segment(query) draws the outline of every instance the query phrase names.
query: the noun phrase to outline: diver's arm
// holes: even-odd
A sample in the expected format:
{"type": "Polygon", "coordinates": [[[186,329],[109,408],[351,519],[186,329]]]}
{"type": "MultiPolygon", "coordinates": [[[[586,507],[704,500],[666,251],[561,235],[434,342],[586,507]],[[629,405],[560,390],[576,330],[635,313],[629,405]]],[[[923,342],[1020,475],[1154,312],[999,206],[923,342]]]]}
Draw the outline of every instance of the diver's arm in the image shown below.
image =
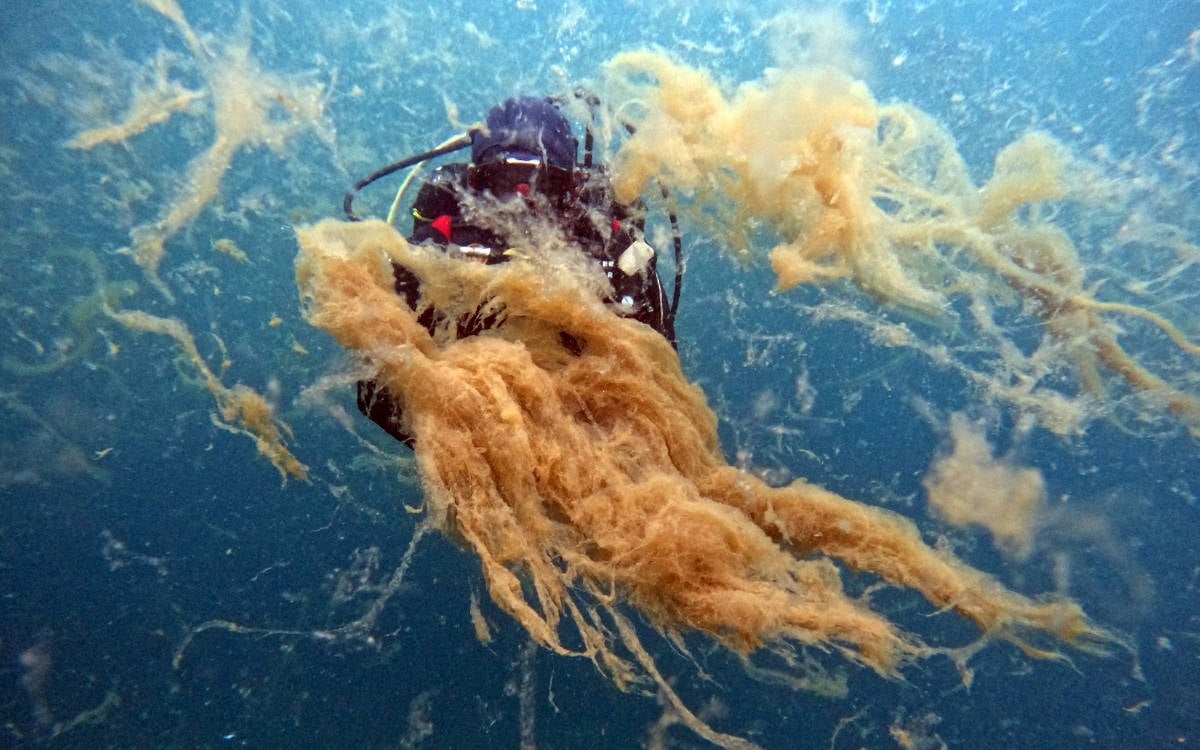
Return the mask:
{"type": "Polygon", "coordinates": [[[606,257],[602,262],[613,288],[615,301],[623,317],[630,317],[651,327],[665,337],[672,346],[676,346],[674,319],[667,296],[657,271],[657,258],[652,253],[639,262],[631,258],[622,264],[622,258],[627,253],[636,252],[635,243],[643,242],[640,231],[634,231],[625,226],[619,226],[614,232],[606,250],[606,257]],[[622,265],[634,272],[628,273],[622,269],[622,265]]]}
{"type": "Polygon", "coordinates": [[[414,446],[414,438],[402,429],[403,411],[401,406],[388,390],[380,386],[373,380],[359,380],[357,384],[356,404],[360,411],[395,439],[410,448],[414,446]]]}
{"type": "MultiPolygon", "coordinates": [[[[413,225],[409,242],[415,244],[435,244],[444,248],[449,239],[449,228],[454,219],[459,216],[458,191],[465,173],[465,165],[449,165],[438,170],[422,186],[413,207],[413,225]]],[[[390,391],[373,380],[357,381],[356,403],[359,410],[395,439],[412,449],[415,439],[403,429],[403,406],[390,391]]],[[[411,309],[416,310],[420,300],[420,280],[406,266],[393,262],[394,291],[411,309]]],[[[436,311],[430,307],[423,310],[418,321],[432,332],[438,317],[436,311]]]]}

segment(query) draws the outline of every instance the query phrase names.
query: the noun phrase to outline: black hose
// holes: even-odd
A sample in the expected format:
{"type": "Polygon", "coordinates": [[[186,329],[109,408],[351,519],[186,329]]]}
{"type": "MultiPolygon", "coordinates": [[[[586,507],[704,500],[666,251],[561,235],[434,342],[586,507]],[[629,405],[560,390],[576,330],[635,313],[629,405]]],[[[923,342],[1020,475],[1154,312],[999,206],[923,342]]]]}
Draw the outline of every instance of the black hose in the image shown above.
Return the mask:
{"type": "Polygon", "coordinates": [[[362,189],[376,181],[403,169],[439,156],[460,150],[470,145],[472,133],[469,131],[447,145],[412,156],[379,169],[367,177],[357,182],[350,191],[345,194],[343,202],[344,214],[349,221],[358,221],[362,220],[353,211],[352,203],[357,193],[362,189]]]}
{"type": "MultiPolygon", "coordinates": [[[[668,207],[668,215],[672,229],[672,235],[675,265],[675,281],[670,311],[673,320],[676,315],[680,304],[682,283],[684,272],[682,238],[676,213],[668,207]]],[[[669,192],[666,186],[660,186],[664,200],[669,202],[669,192]]]]}

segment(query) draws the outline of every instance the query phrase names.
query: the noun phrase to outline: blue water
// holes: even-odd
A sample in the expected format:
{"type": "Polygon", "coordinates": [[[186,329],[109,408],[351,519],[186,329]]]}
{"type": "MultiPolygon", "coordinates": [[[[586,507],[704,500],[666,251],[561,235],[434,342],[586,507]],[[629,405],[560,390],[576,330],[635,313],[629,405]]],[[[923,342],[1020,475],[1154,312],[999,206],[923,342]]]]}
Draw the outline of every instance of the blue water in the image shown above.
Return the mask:
{"type": "MultiPolygon", "coordinates": [[[[8,7],[0,32],[0,168],[6,197],[0,245],[0,355],[45,371],[0,371],[0,746],[148,748],[452,748],[521,746],[521,681],[532,686],[535,743],[542,748],[641,747],[662,710],[652,695],[620,693],[587,662],[525,651],[526,635],[488,601],[475,558],[435,534],[421,541],[407,575],[366,638],[324,636],[363,614],[410,544],[422,496],[408,464],[375,458],[337,420],[338,408],[379,448],[402,455],[356,414],[341,352],[300,318],[292,270],[295,225],[338,214],[346,186],[384,163],[433,146],[455,132],[448,109],[470,124],[503,97],[601,84],[604,62],[620,51],[651,47],[708,70],[731,86],[806,53],[805,39],[778,39],[771,23],[791,2],[413,2],[182,4],[193,29],[215,46],[243,34],[263,70],[333,85],[325,112],[337,136],[298,135],[282,148],[239,151],[217,201],[171,240],[161,273],[179,299],[167,304],[122,253],[132,226],[158,220],[194,158],[215,137],[205,101],[123,144],[79,153],[63,145],[83,129],[121,118],[142,64],[169,49],[171,78],[198,89],[204,80],[170,22],[138,3],[45,1],[8,7]],[[186,321],[208,363],[232,362],[223,379],[266,391],[295,433],[290,447],[312,470],[313,482],[285,482],[246,438],[213,427],[212,401],[166,338],[129,333],[99,313],[91,257],[107,280],[139,283],[132,306],[186,321]],[[496,638],[478,642],[468,611],[475,594],[496,638]],[[210,249],[216,238],[233,239],[251,259],[243,265],[210,249]],[[338,602],[339,579],[368,587],[338,602]]],[[[772,748],[1185,747],[1200,740],[1200,622],[1197,445],[1178,424],[1094,421],[1084,436],[1064,440],[1039,430],[1019,438],[1011,412],[982,408],[969,384],[919,357],[873,345],[859,326],[810,316],[832,294],[889,317],[870,300],[844,287],[768,296],[773,280],[765,266],[740,267],[688,226],[689,262],[678,326],[682,363],[717,408],[727,456],[782,478],[802,476],[851,497],[909,514],[933,540],[945,534],[959,555],[1027,595],[1067,589],[1100,623],[1127,634],[1134,648],[1101,656],[1071,652],[1071,663],[1032,660],[1003,643],[981,651],[969,689],[947,659],[928,659],[892,682],[826,654],[816,658],[848,676],[849,696],[832,700],[749,679],[735,657],[692,635],[692,662],[646,629],[644,638],[685,701],[719,728],[772,748]],[[941,526],[926,511],[920,482],[945,436],[917,411],[918,399],[943,419],[963,409],[986,415],[999,448],[1045,475],[1053,521],[1025,562],[997,552],[985,534],[941,526]],[[753,409],[767,398],[789,405],[803,377],[816,392],[810,410],[753,409]]],[[[835,9],[854,32],[837,51],[882,101],[906,100],[935,116],[955,137],[975,179],[987,178],[995,152],[1033,127],[1050,131],[1075,150],[1117,164],[1116,178],[1140,185],[1130,210],[1174,222],[1196,243],[1195,176],[1200,160],[1200,73],[1194,55],[1200,8],[1186,0],[1153,11],[1125,3],[1017,2],[838,3],[835,9]]],[[[976,634],[907,591],[882,591],[872,603],[933,644],[965,644],[976,634]]],[[[1196,364],[1155,338],[1139,347],[1197,392],[1196,364]]],[[[395,183],[363,195],[362,210],[382,214],[395,183]]],[[[705,746],[679,726],[667,732],[670,747],[705,746]]],[[[964,344],[918,320],[922,337],[964,344]]],[[[1167,268],[1117,268],[1150,279],[1167,268]]],[[[1112,264],[1089,245],[1085,265],[1112,264]]],[[[875,581],[848,576],[847,587],[859,592],[875,581]]],[[[1197,319],[1175,321],[1197,339],[1197,319]]],[[[1147,332],[1130,322],[1132,346],[1147,332]]]]}

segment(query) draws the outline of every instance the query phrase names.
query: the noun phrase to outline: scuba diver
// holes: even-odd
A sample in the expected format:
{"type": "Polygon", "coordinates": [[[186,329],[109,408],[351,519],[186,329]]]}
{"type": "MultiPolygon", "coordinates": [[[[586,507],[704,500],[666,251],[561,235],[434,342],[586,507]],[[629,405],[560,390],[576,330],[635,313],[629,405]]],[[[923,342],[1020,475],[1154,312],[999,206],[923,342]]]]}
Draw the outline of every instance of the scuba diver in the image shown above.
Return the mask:
{"type": "MultiPolygon", "coordinates": [[[[609,281],[610,293],[605,301],[617,314],[649,325],[675,346],[674,318],[678,306],[682,267],[682,245],[674,215],[670,214],[674,235],[676,276],[673,299],[669,302],[657,272],[655,252],[644,240],[645,208],[640,202],[627,207],[616,202],[604,167],[592,164],[592,132],[587,130],[584,161],[577,161],[578,145],[570,124],[553,99],[524,97],[508,99],[490,110],[485,127],[475,128],[435,149],[385,167],[357,183],[342,204],[348,220],[358,221],[351,204],[358,190],[387,175],[444,154],[471,147],[471,163],[454,163],[439,167],[421,187],[412,210],[411,244],[434,244],[467,260],[491,264],[508,262],[522,230],[522,219],[559,229],[568,242],[597,263],[609,281]]],[[[369,379],[357,382],[357,408],[393,437],[411,448],[415,439],[402,428],[402,407],[386,389],[369,379]]],[[[419,280],[406,268],[393,262],[396,292],[415,311],[419,298],[419,280]]],[[[456,322],[458,338],[476,335],[495,324],[494,317],[475,314],[456,322]]],[[[437,312],[426,308],[419,319],[432,333],[440,318],[437,312]]],[[[578,356],[583,345],[565,332],[561,334],[564,347],[578,356]]]]}

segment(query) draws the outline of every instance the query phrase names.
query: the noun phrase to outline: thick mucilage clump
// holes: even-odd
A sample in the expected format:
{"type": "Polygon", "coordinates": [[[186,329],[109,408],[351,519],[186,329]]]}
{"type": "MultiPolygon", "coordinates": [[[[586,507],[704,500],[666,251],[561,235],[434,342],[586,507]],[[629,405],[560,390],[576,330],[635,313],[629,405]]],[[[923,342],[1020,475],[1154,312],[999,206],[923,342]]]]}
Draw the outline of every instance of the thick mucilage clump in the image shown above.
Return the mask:
{"type": "Polygon", "coordinates": [[[671,345],[649,328],[610,313],[585,279],[562,269],[549,274],[532,259],[491,266],[459,262],[437,251],[408,245],[393,228],[380,222],[349,224],[327,221],[300,231],[297,276],[309,323],[330,333],[403,403],[433,524],[469,547],[479,557],[490,596],[546,649],[590,656],[622,687],[650,675],[695,730],[718,743],[736,747],[740,741],[714,732],[681,705],[616,605],[627,600],[664,632],[702,631],[739,653],[811,645],[832,648],[886,676],[934,651],[843,590],[835,561],[922,593],[935,607],[955,610],[993,637],[1012,640],[1041,655],[1025,639],[1040,633],[1080,645],[1108,637],[1071,602],[1034,602],[923,542],[913,523],[887,510],[859,504],[802,481],[778,490],[725,463],[718,446],[715,417],[700,390],[685,379],[671,345]],[[453,319],[482,307],[499,314],[500,325],[477,336],[456,341],[449,330],[429,332],[417,317],[426,304],[453,319]],[[392,291],[392,261],[409,269],[422,281],[422,301],[416,312],[392,291]],[[563,332],[583,346],[578,355],[563,348],[563,332]],[[576,651],[564,639],[564,628],[583,637],[576,651]]]}

